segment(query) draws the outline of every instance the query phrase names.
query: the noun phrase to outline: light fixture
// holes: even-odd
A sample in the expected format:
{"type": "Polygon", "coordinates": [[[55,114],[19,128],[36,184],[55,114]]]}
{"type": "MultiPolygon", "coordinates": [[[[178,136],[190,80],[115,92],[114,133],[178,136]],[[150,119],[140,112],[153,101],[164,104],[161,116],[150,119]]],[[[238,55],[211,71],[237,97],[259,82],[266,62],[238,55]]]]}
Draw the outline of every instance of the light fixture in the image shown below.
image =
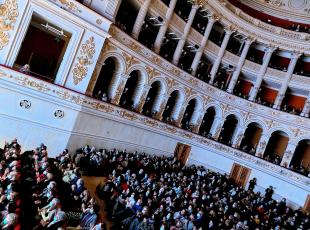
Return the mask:
{"type": "Polygon", "coordinates": [[[52,26],[51,27],[47,21],[46,24],[41,24],[41,26],[45,28],[45,29],[54,33],[59,36],[63,37],[67,37],[64,33],[63,29],[59,30],[56,28],[52,26]]]}

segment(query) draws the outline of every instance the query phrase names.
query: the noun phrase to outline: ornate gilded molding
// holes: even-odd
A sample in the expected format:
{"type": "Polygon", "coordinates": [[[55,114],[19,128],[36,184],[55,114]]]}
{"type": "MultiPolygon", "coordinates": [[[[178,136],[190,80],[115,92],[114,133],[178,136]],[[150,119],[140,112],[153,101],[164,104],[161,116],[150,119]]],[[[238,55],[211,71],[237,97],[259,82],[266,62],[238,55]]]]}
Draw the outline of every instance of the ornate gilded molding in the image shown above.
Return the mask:
{"type": "Polygon", "coordinates": [[[0,5],[0,50],[1,50],[7,45],[8,45],[10,37],[9,32],[13,30],[14,28],[15,23],[19,14],[17,0],[5,0],[5,2],[4,3],[0,5]]]}
{"type": "MultiPolygon", "coordinates": [[[[75,0],[74,2],[69,0],[58,0],[63,7],[69,11],[74,13],[81,12],[81,11],[77,6],[75,2],[74,4],[75,0]]],[[[52,0],[55,2],[57,2],[57,0],[52,0]]]]}
{"type": "Polygon", "coordinates": [[[138,64],[141,62],[137,60],[133,57],[134,56],[129,55],[124,52],[122,52],[122,54],[125,58],[126,64],[126,73],[132,65],[138,64]]]}
{"type": "Polygon", "coordinates": [[[88,69],[89,65],[93,64],[93,60],[92,60],[95,53],[95,44],[94,37],[91,37],[81,46],[80,55],[77,59],[78,59],[78,61],[75,65],[73,71],[72,69],[73,77],[73,81],[75,85],[79,84],[86,76],[88,72],[88,69]]]}
{"type": "Polygon", "coordinates": [[[149,83],[154,77],[162,75],[159,73],[161,72],[156,71],[155,68],[147,67],[146,66],[146,70],[148,74],[149,79],[149,83]]]}

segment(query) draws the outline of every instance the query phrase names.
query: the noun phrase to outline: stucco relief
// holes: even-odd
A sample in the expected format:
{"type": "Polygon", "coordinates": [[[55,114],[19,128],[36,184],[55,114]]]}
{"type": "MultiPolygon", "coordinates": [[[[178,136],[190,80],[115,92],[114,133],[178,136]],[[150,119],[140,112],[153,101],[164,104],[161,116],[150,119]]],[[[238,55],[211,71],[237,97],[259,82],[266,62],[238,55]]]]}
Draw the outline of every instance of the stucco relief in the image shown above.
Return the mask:
{"type": "Polygon", "coordinates": [[[0,4],[0,50],[1,50],[6,46],[8,45],[10,37],[10,31],[12,31],[16,22],[18,15],[19,15],[18,8],[17,0],[5,0],[3,4],[0,4]]]}
{"type": "Polygon", "coordinates": [[[81,11],[76,4],[75,1],[69,0],[52,0],[56,3],[59,2],[63,7],[69,11],[74,13],[81,12],[81,11]]]}
{"type": "Polygon", "coordinates": [[[88,73],[88,69],[91,64],[93,64],[93,57],[96,51],[95,42],[95,41],[94,37],[91,37],[87,40],[86,40],[84,44],[82,44],[80,51],[80,55],[77,59],[77,62],[74,67],[72,71],[73,77],[73,83],[76,85],[80,83],[87,75],[88,73]]]}

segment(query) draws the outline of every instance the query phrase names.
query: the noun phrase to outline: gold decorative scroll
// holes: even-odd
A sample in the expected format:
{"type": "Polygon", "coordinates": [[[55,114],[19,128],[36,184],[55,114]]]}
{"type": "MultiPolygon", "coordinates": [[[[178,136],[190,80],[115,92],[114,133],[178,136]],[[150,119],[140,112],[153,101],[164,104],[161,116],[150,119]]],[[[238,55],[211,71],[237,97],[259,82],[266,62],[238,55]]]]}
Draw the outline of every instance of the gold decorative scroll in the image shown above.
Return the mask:
{"type": "Polygon", "coordinates": [[[90,37],[89,39],[85,41],[85,42],[82,46],[80,52],[80,56],[76,59],[78,59],[78,62],[76,63],[72,72],[73,74],[73,81],[75,85],[79,84],[86,76],[88,72],[88,68],[92,63],[93,65],[93,60],[92,60],[95,53],[95,46],[94,37],[90,37]]]}
{"type": "MultiPolygon", "coordinates": [[[[76,5],[76,4],[69,0],[59,0],[60,3],[67,9],[71,12],[81,12],[76,5]]],[[[57,0],[53,0],[55,1],[57,0]]]]}
{"type": "Polygon", "coordinates": [[[14,29],[14,25],[16,21],[19,14],[17,0],[5,0],[4,4],[0,4],[0,50],[1,50],[7,45],[8,45],[10,37],[9,32],[13,30],[14,29]]]}

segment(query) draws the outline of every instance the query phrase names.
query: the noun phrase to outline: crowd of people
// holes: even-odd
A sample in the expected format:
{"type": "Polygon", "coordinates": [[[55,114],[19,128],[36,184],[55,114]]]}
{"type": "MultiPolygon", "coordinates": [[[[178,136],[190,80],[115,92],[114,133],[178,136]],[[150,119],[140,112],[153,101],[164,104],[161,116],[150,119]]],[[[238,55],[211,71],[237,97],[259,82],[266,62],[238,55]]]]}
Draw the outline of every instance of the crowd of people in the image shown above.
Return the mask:
{"type": "Polygon", "coordinates": [[[245,229],[310,229],[310,213],[304,213],[300,210],[293,210],[286,205],[286,200],[277,201],[272,199],[273,187],[266,188],[265,195],[255,191],[256,179],[251,180],[247,189],[236,185],[227,175],[213,172],[202,167],[193,165],[184,166],[174,157],[159,156],[142,153],[102,149],[98,150],[94,147],[86,146],[73,152],[65,150],[55,158],[49,158],[47,148],[44,144],[32,151],[21,152],[21,148],[16,139],[10,143],[6,143],[0,155],[1,197],[1,229],[64,229],[69,226],[79,229],[101,230],[106,228],[99,215],[100,208],[95,198],[91,197],[84,185],[81,173],[106,177],[106,181],[97,185],[97,196],[105,201],[108,216],[113,224],[112,229],[140,230],[165,229],[175,230],[224,229],[238,230],[245,229]]]}
{"type": "Polygon", "coordinates": [[[293,210],[287,206],[285,199],[278,201],[272,199],[273,187],[266,188],[265,195],[255,191],[256,179],[250,181],[248,189],[238,186],[226,175],[219,174],[194,165],[183,167],[175,157],[152,156],[137,152],[131,153],[116,150],[108,151],[103,149],[99,150],[93,148],[85,147],[72,156],[76,163],[84,170],[90,169],[94,174],[98,173],[105,175],[107,179],[106,183],[99,184],[97,188],[97,195],[105,200],[109,217],[114,221],[114,229],[127,229],[132,230],[147,229],[182,229],[186,230],[197,229],[232,229],[236,230],[247,229],[310,229],[309,213],[305,214],[300,210],[293,210]]]}
{"type": "Polygon", "coordinates": [[[21,147],[15,138],[11,143],[5,143],[4,149],[0,149],[0,185],[1,199],[0,197],[1,218],[0,229],[55,229],[59,230],[69,226],[75,227],[75,229],[85,229],[98,230],[105,229],[104,223],[101,223],[98,215],[99,207],[94,198],[91,197],[84,185],[79,168],[72,162],[66,149],[56,159],[48,158],[47,148],[44,144],[32,151],[21,152],[21,147]]]}

